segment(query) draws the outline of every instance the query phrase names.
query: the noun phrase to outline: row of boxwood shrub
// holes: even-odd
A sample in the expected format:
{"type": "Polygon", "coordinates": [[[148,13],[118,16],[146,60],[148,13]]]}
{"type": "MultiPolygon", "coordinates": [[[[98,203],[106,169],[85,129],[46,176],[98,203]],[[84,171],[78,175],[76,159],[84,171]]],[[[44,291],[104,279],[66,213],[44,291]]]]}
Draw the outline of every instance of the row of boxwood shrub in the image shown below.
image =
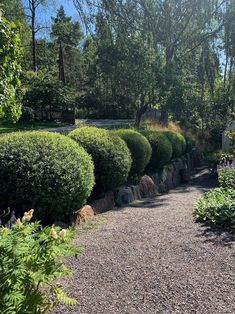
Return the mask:
{"type": "Polygon", "coordinates": [[[233,231],[235,230],[235,169],[231,169],[227,168],[219,171],[219,188],[212,189],[208,192],[203,195],[197,204],[195,209],[194,214],[197,219],[201,221],[207,221],[211,223],[223,226],[233,231]]]}
{"type": "Polygon", "coordinates": [[[7,205],[21,213],[31,207],[39,210],[35,212],[36,217],[46,222],[51,222],[57,220],[66,220],[74,210],[79,209],[86,201],[94,189],[99,192],[115,188],[124,184],[129,176],[140,175],[146,168],[155,171],[171,160],[171,158],[178,157],[186,151],[186,143],[182,136],[174,132],[144,131],[140,133],[134,130],[123,130],[110,131],[93,127],[82,127],[73,131],[67,136],[46,132],[33,132],[17,133],[3,136],[0,140],[0,209],[7,205]]]}
{"type": "Polygon", "coordinates": [[[0,137],[0,208],[4,208],[8,205],[13,209],[24,212],[26,209],[33,208],[41,210],[35,212],[36,217],[46,221],[50,221],[55,219],[64,220],[72,211],[80,207],[89,196],[93,188],[94,183],[93,164],[92,159],[88,153],[81,147],[68,137],[62,135],[46,132],[34,132],[16,133],[0,137]]]}

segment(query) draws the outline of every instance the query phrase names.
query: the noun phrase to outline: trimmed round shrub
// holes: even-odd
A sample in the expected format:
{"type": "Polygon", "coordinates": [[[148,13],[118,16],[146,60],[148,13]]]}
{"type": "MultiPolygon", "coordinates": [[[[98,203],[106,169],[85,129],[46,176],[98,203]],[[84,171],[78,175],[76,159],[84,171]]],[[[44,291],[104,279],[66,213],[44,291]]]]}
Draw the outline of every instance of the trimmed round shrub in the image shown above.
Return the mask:
{"type": "Polygon", "coordinates": [[[184,136],[179,133],[172,131],[164,131],[164,133],[167,137],[171,143],[172,145],[173,152],[172,153],[172,158],[176,158],[181,156],[185,153],[186,147],[186,141],[184,137],[184,136]]]}
{"type": "Polygon", "coordinates": [[[170,161],[172,157],[172,145],[171,143],[165,135],[160,131],[153,131],[148,130],[140,132],[148,139],[148,140],[152,148],[152,155],[149,164],[148,168],[151,170],[155,170],[162,167],[170,161]]]}
{"type": "Polygon", "coordinates": [[[69,137],[73,139],[83,147],[92,157],[94,162],[95,168],[95,172],[96,186],[97,190],[103,190],[103,191],[117,187],[125,183],[128,177],[131,167],[132,161],[130,152],[125,142],[121,138],[116,136],[112,136],[107,130],[94,127],[81,127],[69,133],[69,137]]]}
{"type": "Polygon", "coordinates": [[[2,204],[21,210],[34,208],[36,217],[47,223],[53,221],[67,219],[74,210],[78,209],[84,204],[91,193],[94,183],[94,166],[91,158],[83,148],[78,146],[75,142],[65,136],[47,132],[35,132],[13,133],[0,138],[0,200],[2,204]]]}
{"type": "Polygon", "coordinates": [[[120,129],[112,132],[113,134],[117,135],[123,139],[126,143],[131,153],[132,159],[132,165],[130,173],[132,175],[137,174],[141,174],[149,163],[152,153],[152,149],[150,144],[146,137],[134,130],[128,129],[120,129]]]}

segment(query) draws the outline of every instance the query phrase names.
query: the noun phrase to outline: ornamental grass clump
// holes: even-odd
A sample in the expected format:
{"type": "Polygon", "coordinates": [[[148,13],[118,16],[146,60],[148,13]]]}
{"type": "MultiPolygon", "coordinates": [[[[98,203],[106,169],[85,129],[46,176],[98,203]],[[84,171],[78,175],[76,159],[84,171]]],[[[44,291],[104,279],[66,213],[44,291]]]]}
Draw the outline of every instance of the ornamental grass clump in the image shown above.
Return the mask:
{"type": "Polygon", "coordinates": [[[18,213],[22,213],[28,208],[35,208],[35,217],[43,222],[47,224],[58,220],[63,221],[68,220],[74,211],[78,209],[84,204],[91,193],[94,183],[94,166],[91,158],[83,148],[66,136],[54,133],[33,131],[35,132],[20,132],[0,137],[0,206],[3,208],[9,206],[18,213]]]}
{"type": "Polygon", "coordinates": [[[132,161],[131,154],[126,144],[120,137],[111,135],[107,130],[94,127],[81,127],[69,133],[69,137],[76,141],[80,145],[91,155],[95,166],[95,171],[96,189],[100,191],[105,191],[120,186],[125,183],[128,177],[131,167],[132,161]]]}
{"type": "Polygon", "coordinates": [[[63,264],[62,257],[71,256],[75,256],[80,252],[80,248],[72,244],[74,235],[74,231],[70,229],[66,230],[55,226],[43,228],[39,222],[30,222],[33,216],[33,209],[25,213],[22,219],[17,219],[15,223],[10,228],[0,227],[0,314],[14,314],[23,313],[31,314],[46,313],[54,307],[61,303],[72,305],[76,304],[76,300],[66,295],[61,284],[55,280],[70,275],[71,271],[63,264]]]}

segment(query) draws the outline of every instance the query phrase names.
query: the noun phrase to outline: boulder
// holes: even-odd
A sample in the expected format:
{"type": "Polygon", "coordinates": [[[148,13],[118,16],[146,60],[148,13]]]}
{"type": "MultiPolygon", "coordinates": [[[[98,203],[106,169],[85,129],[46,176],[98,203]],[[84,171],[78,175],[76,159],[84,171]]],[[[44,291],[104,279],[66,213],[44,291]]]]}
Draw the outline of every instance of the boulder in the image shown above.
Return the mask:
{"type": "Polygon", "coordinates": [[[81,224],[82,223],[89,221],[91,219],[93,219],[95,214],[92,207],[88,205],[86,205],[74,213],[75,215],[75,224],[76,226],[81,224]]]}
{"type": "Polygon", "coordinates": [[[110,191],[106,193],[105,194],[102,198],[95,200],[92,204],[93,209],[95,213],[102,213],[112,209],[115,207],[115,202],[114,193],[111,191],[110,191]]]}
{"type": "Polygon", "coordinates": [[[166,193],[168,190],[165,184],[164,183],[160,183],[158,187],[159,193],[166,193]]]}
{"type": "Polygon", "coordinates": [[[182,183],[188,183],[190,179],[190,172],[188,167],[186,167],[180,170],[180,178],[182,183]]]}
{"type": "Polygon", "coordinates": [[[132,203],[135,199],[133,192],[134,191],[130,188],[132,187],[121,187],[121,188],[117,190],[117,194],[115,193],[117,195],[116,198],[116,202],[118,206],[120,206],[132,203]]]}
{"type": "Polygon", "coordinates": [[[139,188],[141,196],[144,197],[153,197],[157,195],[158,195],[158,189],[151,177],[144,175],[141,179],[139,184],[139,188]]]}
{"type": "Polygon", "coordinates": [[[139,200],[143,197],[141,197],[141,193],[138,185],[133,185],[129,187],[133,190],[132,191],[134,199],[135,200],[139,200]]]}

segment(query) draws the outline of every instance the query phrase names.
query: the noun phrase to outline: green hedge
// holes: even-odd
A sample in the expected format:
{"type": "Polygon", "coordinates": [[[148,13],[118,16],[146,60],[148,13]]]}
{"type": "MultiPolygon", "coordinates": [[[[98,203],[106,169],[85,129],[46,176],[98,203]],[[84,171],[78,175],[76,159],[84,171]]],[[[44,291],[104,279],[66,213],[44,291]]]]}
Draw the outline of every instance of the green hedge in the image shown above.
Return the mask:
{"type": "Polygon", "coordinates": [[[85,203],[91,192],[94,184],[93,163],[90,157],[83,148],[78,146],[74,141],[62,135],[46,132],[35,132],[15,133],[0,138],[0,199],[2,204],[18,209],[24,210],[34,208],[36,217],[47,222],[66,219],[74,210],[78,209],[85,203]]]}
{"type": "Polygon", "coordinates": [[[120,129],[112,132],[111,133],[117,135],[123,139],[126,143],[131,153],[132,157],[132,165],[130,173],[132,175],[136,174],[138,175],[142,173],[148,164],[150,160],[152,153],[152,149],[150,144],[146,137],[134,130],[128,129],[120,129]]]}
{"type": "Polygon", "coordinates": [[[233,168],[231,169],[223,169],[218,171],[218,175],[219,183],[221,187],[226,188],[235,189],[235,169],[233,168]]]}
{"type": "Polygon", "coordinates": [[[164,131],[163,133],[165,134],[171,143],[172,145],[173,153],[172,151],[172,156],[173,158],[177,158],[184,154],[186,150],[186,141],[184,137],[184,136],[179,133],[172,131],[164,131]]]}
{"type": "Polygon", "coordinates": [[[163,132],[159,131],[153,131],[148,130],[140,132],[148,139],[148,140],[152,148],[152,155],[149,164],[148,168],[153,171],[159,168],[160,168],[170,161],[172,157],[172,144],[164,134],[163,132]]]}
{"type": "Polygon", "coordinates": [[[120,138],[116,136],[112,136],[107,130],[101,129],[94,127],[81,127],[69,133],[69,137],[73,139],[78,143],[83,146],[88,153],[92,156],[94,162],[95,168],[96,187],[99,189],[106,190],[114,188],[119,186],[125,183],[128,177],[131,167],[132,161],[130,152],[125,142],[120,138]]]}
{"type": "Polygon", "coordinates": [[[215,188],[204,194],[200,199],[197,204],[194,212],[194,216],[201,221],[206,221],[210,222],[214,224],[219,224],[234,230],[235,228],[235,190],[233,189],[215,188]]]}

